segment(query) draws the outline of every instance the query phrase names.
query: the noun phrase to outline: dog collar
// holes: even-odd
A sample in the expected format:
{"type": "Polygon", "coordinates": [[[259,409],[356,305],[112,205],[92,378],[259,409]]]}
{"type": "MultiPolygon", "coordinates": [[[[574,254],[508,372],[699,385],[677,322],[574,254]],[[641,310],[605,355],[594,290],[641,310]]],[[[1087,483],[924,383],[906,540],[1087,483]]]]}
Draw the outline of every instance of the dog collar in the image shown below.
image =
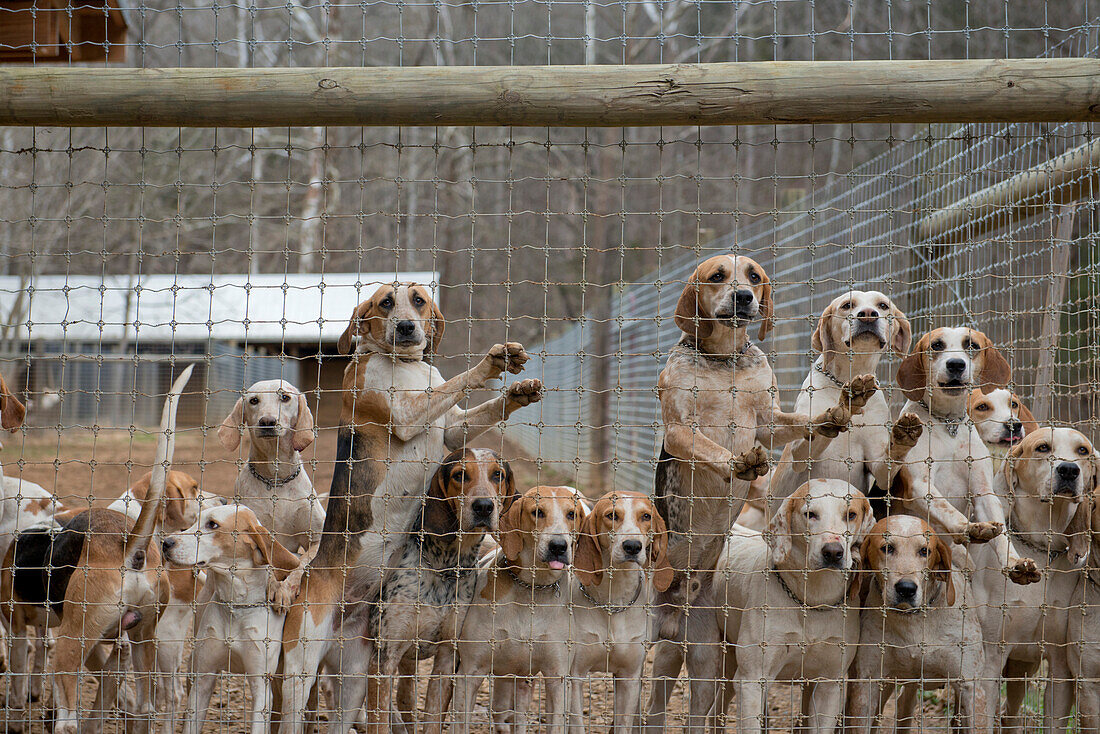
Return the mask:
{"type": "Polygon", "coordinates": [[[788,597],[798,604],[804,611],[828,611],[836,609],[840,606],[840,602],[833,604],[810,605],[795,595],[783,578],[781,571],[774,567],[768,569],[774,576],[788,597]]]}
{"type": "Polygon", "coordinates": [[[845,384],[836,376],[831,372],[826,369],[819,363],[815,362],[814,365],[814,369],[831,380],[835,385],[841,388],[845,388],[845,384]]]}
{"type": "Polygon", "coordinates": [[[302,470],[302,464],[299,462],[294,472],[286,478],[280,479],[277,474],[274,478],[269,478],[262,475],[258,472],[252,462],[248,462],[248,467],[250,472],[255,478],[273,489],[280,485],[285,485],[296,479],[302,470]]]}
{"type": "Polygon", "coordinates": [[[957,436],[959,429],[964,419],[961,417],[955,417],[938,414],[932,410],[929,404],[924,399],[915,401],[928,412],[931,417],[943,424],[949,435],[952,439],[957,436]]]}
{"type": "Polygon", "coordinates": [[[588,601],[597,607],[604,610],[610,615],[615,615],[632,608],[640,596],[640,593],[645,583],[644,575],[639,580],[633,597],[630,602],[624,605],[613,605],[604,603],[597,600],[590,594],[584,584],[579,582],[581,592],[588,601]]]}
{"type": "Polygon", "coordinates": [[[753,345],[750,339],[746,338],[745,342],[735,355],[723,357],[714,355],[703,351],[695,344],[690,343],[688,340],[682,340],[679,345],[694,352],[697,355],[708,361],[732,367],[738,365],[753,345]]]}
{"type": "Polygon", "coordinates": [[[535,584],[529,583],[523,580],[508,566],[502,565],[501,567],[514,583],[521,587],[531,590],[542,590],[553,589],[556,594],[560,595],[560,578],[549,584],[535,584]]]}
{"type": "Polygon", "coordinates": [[[1037,545],[1022,535],[1010,526],[1006,526],[1006,532],[1022,545],[1038,553],[1047,555],[1048,563],[1053,562],[1068,552],[1068,547],[1060,550],[1054,550],[1042,547],[1037,545]]]}

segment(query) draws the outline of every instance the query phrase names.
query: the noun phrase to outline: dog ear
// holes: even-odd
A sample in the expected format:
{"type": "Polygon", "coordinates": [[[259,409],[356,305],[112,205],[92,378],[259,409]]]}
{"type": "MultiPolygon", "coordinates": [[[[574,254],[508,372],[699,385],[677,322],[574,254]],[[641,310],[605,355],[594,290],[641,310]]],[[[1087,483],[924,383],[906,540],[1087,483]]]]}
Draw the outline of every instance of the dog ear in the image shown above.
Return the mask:
{"type": "Polygon", "coordinates": [[[314,417],[309,407],[306,395],[299,393],[297,397],[298,403],[298,410],[291,441],[292,450],[301,452],[314,442],[314,417]]]}
{"type": "Polygon", "coordinates": [[[667,555],[668,539],[668,531],[664,519],[654,506],[652,510],[653,524],[653,537],[651,541],[649,558],[650,566],[653,570],[653,584],[655,589],[660,592],[666,591],[672,583],[674,576],[674,572],[667,555]]]}
{"type": "Polygon", "coordinates": [[[868,533],[863,539],[859,551],[860,558],[856,568],[852,572],[853,577],[850,582],[847,594],[849,601],[854,601],[858,592],[859,607],[866,607],[866,599],[869,593],[871,580],[876,571],[870,562],[870,558],[873,551],[873,543],[874,537],[868,533]]]}
{"type": "Polygon", "coordinates": [[[582,522],[578,537],[574,562],[574,570],[581,583],[586,586],[599,585],[604,577],[602,553],[597,537],[596,519],[598,515],[595,510],[588,514],[582,522]]]}
{"type": "Polygon", "coordinates": [[[445,319],[440,309],[433,299],[430,300],[431,305],[432,315],[429,321],[429,330],[427,336],[427,345],[426,352],[430,354],[437,354],[438,346],[443,336],[445,329],[445,319]]]}
{"type": "Polygon", "coordinates": [[[425,532],[433,536],[441,536],[456,532],[458,528],[458,519],[446,490],[446,483],[451,470],[454,465],[449,456],[437,469],[430,482],[429,489],[425,496],[422,520],[422,527],[425,532]]]}
{"type": "MultiPolygon", "coordinates": [[[[185,520],[183,512],[184,504],[188,499],[184,494],[179,482],[181,472],[170,470],[167,477],[165,492],[164,513],[164,520],[166,525],[172,528],[182,530],[186,529],[185,520]]],[[[189,478],[186,474],[182,478],[189,478]]]]}
{"type": "Polygon", "coordinates": [[[834,351],[834,347],[831,328],[832,318],[836,312],[833,304],[830,304],[821,315],[811,338],[811,346],[813,350],[824,355],[827,351],[834,351]]]}
{"type": "Polygon", "coordinates": [[[1017,484],[1018,478],[1016,470],[1016,462],[1022,458],[1023,447],[1022,443],[1016,443],[1006,455],[1002,463],[1001,470],[1005,488],[1005,495],[1007,500],[1010,505],[1014,505],[1017,489],[1017,484]]]}
{"type": "Polygon", "coordinates": [[[270,565],[275,569],[277,577],[281,580],[299,567],[299,559],[277,541],[271,532],[260,524],[251,511],[245,513],[242,507],[243,520],[241,528],[246,535],[248,541],[253,547],[253,562],[257,565],[270,565]]]}
{"type": "Polygon", "coordinates": [[[912,328],[908,319],[904,313],[894,305],[891,305],[891,310],[893,317],[893,338],[891,344],[892,349],[899,354],[907,354],[910,348],[912,340],[912,328]]]}
{"type": "Polygon", "coordinates": [[[906,398],[915,402],[924,399],[928,381],[927,354],[929,342],[929,335],[925,334],[918,342],[911,352],[902,361],[898,370],[896,381],[906,398]]]}
{"type": "Polygon", "coordinates": [[[933,546],[930,562],[931,575],[939,577],[941,581],[946,583],[946,599],[948,607],[955,606],[956,593],[953,581],[952,568],[952,556],[950,548],[938,535],[933,533],[931,539],[933,546]]]}
{"type": "Polygon", "coordinates": [[[1024,435],[1026,436],[1038,429],[1039,425],[1034,416],[1024,403],[1018,397],[1014,396],[1017,400],[1019,405],[1018,418],[1022,424],[1024,435]]]}
{"type": "Polygon", "coordinates": [[[796,492],[785,499],[767,526],[765,537],[772,553],[772,564],[780,563],[788,557],[792,549],[791,526],[791,521],[795,508],[795,503],[805,496],[800,492],[796,492]]]}
{"type": "Polygon", "coordinates": [[[861,491],[856,499],[862,513],[862,519],[858,534],[861,545],[863,539],[867,537],[876,522],[873,509],[869,500],[861,491]]]}
{"type": "Polygon", "coordinates": [[[762,319],[758,335],[758,339],[762,341],[766,338],[768,334],[773,328],[774,306],[773,289],[769,278],[761,267],[759,271],[762,277],[760,304],[760,315],[762,319]]]}
{"type": "Polygon", "coordinates": [[[674,316],[674,322],[681,331],[697,340],[703,340],[709,338],[713,331],[713,324],[711,320],[711,315],[701,310],[698,294],[702,284],[693,277],[686,285],[678,301],[674,316]]]}
{"type": "Polygon", "coordinates": [[[337,346],[340,354],[349,354],[353,349],[353,343],[354,337],[360,334],[364,323],[371,315],[375,307],[375,299],[373,295],[369,299],[358,304],[353,311],[347,327],[339,338],[337,346]]]}
{"type": "Polygon", "coordinates": [[[502,551],[507,559],[514,562],[518,557],[523,547],[523,497],[517,497],[510,505],[508,509],[501,514],[499,522],[500,543],[502,551]]]}
{"type": "Polygon", "coordinates": [[[228,451],[232,452],[237,451],[240,446],[243,427],[243,398],[239,398],[233,408],[218,428],[218,437],[223,447],[228,451]]]}
{"type": "Polygon", "coordinates": [[[502,457],[498,457],[498,461],[503,469],[504,475],[504,485],[501,489],[502,503],[502,513],[508,511],[512,505],[519,497],[516,488],[516,484],[514,472],[509,462],[502,457]]]}
{"type": "Polygon", "coordinates": [[[976,332],[979,337],[978,341],[982,344],[982,351],[983,359],[980,377],[980,387],[986,395],[996,389],[1005,388],[1011,380],[1012,371],[1009,364],[1001,352],[995,347],[990,339],[981,332],[976,332]]]}
{"type": "Polygon", "coordinates": [[[14,432],[24,424],[26,412],[25,406],[15,397],[2,375],[0,375],[0,425],[4,429],[14,432]]]}

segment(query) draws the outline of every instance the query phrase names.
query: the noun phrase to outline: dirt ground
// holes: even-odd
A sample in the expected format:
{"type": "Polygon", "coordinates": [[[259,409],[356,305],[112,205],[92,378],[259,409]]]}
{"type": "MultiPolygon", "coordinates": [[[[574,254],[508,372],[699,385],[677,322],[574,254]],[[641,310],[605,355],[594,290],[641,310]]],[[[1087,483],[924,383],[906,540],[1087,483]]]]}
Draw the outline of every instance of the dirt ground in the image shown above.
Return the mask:
{"type": "MultiPolygon", "coordinates": [[[[20,475],[55,492],[63,502],[74,507],[105,504],[120,495],[133,479],[147,471],[153,459],[155,435],[142,432],[67,429],[63,432],[39,430],[6,438],[2,456],[6,475],[20,475]]],[[[198,478],[205,493],[230,495],[239,467],[237,457],[222,449],[213,429],[182,431],[177,440],[175,467],[198,478]]],[[[241,677],[226,675],[211,701],[210,716],[204,734],[246,734],[246,693],[241,677]]],[[[585,712],[589,731],[606,731],[611,727],[612,687],[606,676],[593,676],[585,687],[585,712]]],[[[332,474],[332,462],[335,452],[335,430],[321,430],[318,441],[304,454],[314,485],[322,492],[327,490],[332,474]]],[[[770,727],[775,731],[790,731],[793,713],[799,709],[800,695],[792,686],[775,686],[769,700],[770,727]]],[[[512,460],[521,490],[539,483],[554,483],[563,481],[504,447],[506,455],[512,460]]],[[[929,692],[924,695],[923,728],[947,730],[946,706],[941,693],[929,692]]],[[[46,732],[48,696],[30,708],[27,734],[46,732]]],[[[669,730],[679,730],[683,724],[684,692],[680,685],[671,703],[669,730]]],[[[123,731],[116,713],[87,712],[92,716],[104,716],[106,734],[123,731]]],[[[487,695],[483,689],[475,729],[480,734],[488,732],[486,709],[487,695]]],[[[182,724],[168,712],[161,712],[164,731],[180,731],[182,724]]],[[[91,707],[94,696],[94,681],[86,682],[84,706],[91,707]]],[[[422,696],[431,663],[420,665],[420,690],[422,696]]],[[[479,445],[502,449],[500,437],[485,437],[479,445]]],[[[7,721],[9,732],[17,722],[7,721]]],[[[648,701],[648,685],[642,698],[648,701]]]]}

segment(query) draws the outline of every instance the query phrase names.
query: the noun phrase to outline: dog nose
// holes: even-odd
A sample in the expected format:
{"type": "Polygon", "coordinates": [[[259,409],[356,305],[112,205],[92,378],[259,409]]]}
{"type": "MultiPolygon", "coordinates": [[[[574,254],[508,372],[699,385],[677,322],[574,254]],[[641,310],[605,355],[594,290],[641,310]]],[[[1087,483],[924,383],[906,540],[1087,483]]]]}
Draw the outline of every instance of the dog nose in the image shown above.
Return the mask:
{"type": "Polygon", "coordinates": [[[1022,429],[1022,422],[1017,419],[1013,418],[1008,421],[1007,426],[1010,433],[1014,435],[1020,433],[1022,429]]]}
{"type": "Polygon", "coordinates": [[[270,417],[263,417],[257,420],[257,425],[265,428],[275,427],[277,424],[277,419],[270,417]]]}
{"type": "Polygon", "coordinates": [[[895,583],[895,592],[898,598],[901,599],[910,600],[915,598],[918,588],[916,583],[912,581],[903,580],[895,583]]]}
{"type": "Polygon", "coordinates": [[[1080,476],[1080,469],[1075,463],[1067,462],[1062,462],[1057,465],[1056,470],[1059,478],[1066,481],[1074,481],[1080,476]]]}
{"type": "Polygon", "coordinates": [[[176,544],[176,540],[170,537],[166,537],[162,542],[162,551],[166,553],[170,551],[176,544]]]}
{"type": "Polygon", "coordinates": [[[958,358],[953,358],[947,360],[945,365],[948,373],[954,375],[962,374],[966,368],[966,364],[965,360],[958,358]]]}
{"type": "Polygon", "coordinates": [[[638,540],[624,540],[622,543],[622,548],[625,553],[630,556],[635,556],[639,555],[642,549],[642,543],[638,540]]]}
{"type": "Polygon", "coordinates": [[[744,308],[750,306],[754,298],[754,293],[750,290],[737,290],[735,297],[735,303],[740,308],[744,308]]]}
{"type": "Polygon", "coordinates": [[[472,510],[475,516],[482,517],[487,517],[491,515],[493,510],[494,504],[491,499],[483,498],[477,498],[471,504],[472,510]]]}
{"type": "Polygon", "coordinates": [[[828,565],[838,565],[842,562],[844,555],[844,548],[842,544],[838,542],[831,542],[826,544],[822,548],[821,553],[823,561],[828,565]]]}
{"type": "Polygon", "coordinates": [[[879,314],[877,310],[873,309],[862,309],[855,315],[858,319],[866,321],[873,321],[879,319],[879,314]]]}
{"type": "Polygon", "coordinates": [[[405,337],[412,336],[415,331],[415,325],[413,321],[409,320],[401,320],[396,323],[395,331],[398,336],[405,337]]]}
{"type": "Polygon", "coordinates": [[[555,539],[549,541],[547,545],[548,554],[552,557],[561,557],[565,556],[568,547],[566,541],[561,539],[555,539]]]}

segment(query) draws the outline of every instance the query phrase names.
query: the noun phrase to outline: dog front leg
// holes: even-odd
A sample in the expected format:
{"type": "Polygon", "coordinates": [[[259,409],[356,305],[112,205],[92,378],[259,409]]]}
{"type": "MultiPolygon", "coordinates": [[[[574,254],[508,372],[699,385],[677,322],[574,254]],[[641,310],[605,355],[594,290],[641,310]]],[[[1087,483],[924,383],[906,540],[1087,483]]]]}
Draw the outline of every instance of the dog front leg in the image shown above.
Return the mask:
{"type": "Polygon", "coordinates": [[[660,734],[664,731],[667,707],[672,696],[683,665],[684,657],[683,650],[679,642],[664,640],[657,643],[653,661],[651,695],[648,712],[644,726],[647,734],[660,734]]]}
{"type": "Polygon", "coordinates": [[[510,385],[505,394],[468,410],[452,409],[448,416],[444,439],[447,449],[456,450],[494,426],[508,419],[515,411],[541,400],[543,389],[541,381],[536,379],[526,379],[510,385]]]}
{"type": "Polygon", "coordinates": [[[1001,535],[1004,528],[1003,524],[985,521],[971,522],[967,516],[958,511],[926,477],[926,473],[922,468],[915,473],[907,466],[902,466],[898,471],[891,485],[891,495],[904,503],[909,512],[928,521],[936,531],[950,536],[954,542],[960,544],[983,543],[988,542],[1001,535]]]}

